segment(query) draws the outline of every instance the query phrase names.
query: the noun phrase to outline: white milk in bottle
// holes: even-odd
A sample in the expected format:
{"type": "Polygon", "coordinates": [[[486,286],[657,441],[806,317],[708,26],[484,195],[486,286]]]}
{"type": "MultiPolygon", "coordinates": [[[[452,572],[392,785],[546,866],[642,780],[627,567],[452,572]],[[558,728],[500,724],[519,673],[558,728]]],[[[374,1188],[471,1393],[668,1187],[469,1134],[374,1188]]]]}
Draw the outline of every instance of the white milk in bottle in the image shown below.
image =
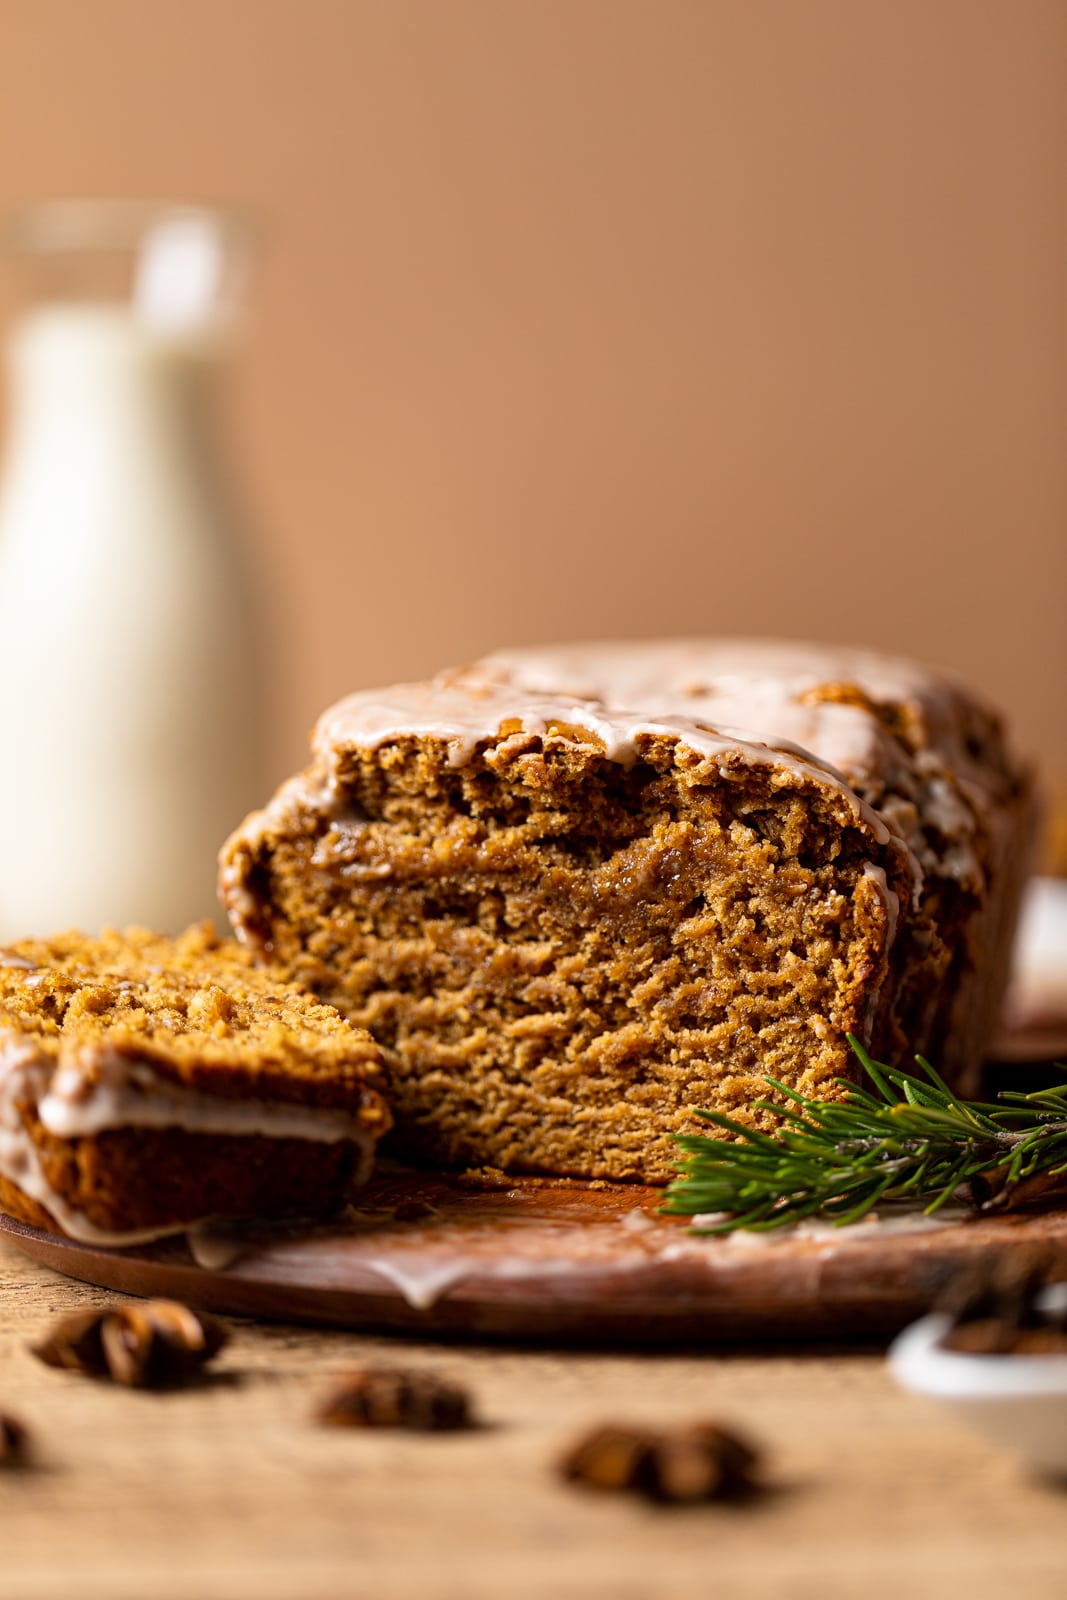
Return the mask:
{"type": "Polygon", "coordinates": [[[0,730],[4,768],[0,791],[0,939],[136,922],[173,932],[195,918],[217,916],[214,857],[227,832],[265,795],[262,701],[254,620],[215,448],[213,399],[229,328],[223,292],[231,246],[222,219],[211,213],[61,205],[33,214],[25,249],[69,267],[78,251],[131,249],[135,258],[135,293],[126,303],[94,296],[40,299],[17,323],[11,340],[7,452],[0,483],[0,730]]]}

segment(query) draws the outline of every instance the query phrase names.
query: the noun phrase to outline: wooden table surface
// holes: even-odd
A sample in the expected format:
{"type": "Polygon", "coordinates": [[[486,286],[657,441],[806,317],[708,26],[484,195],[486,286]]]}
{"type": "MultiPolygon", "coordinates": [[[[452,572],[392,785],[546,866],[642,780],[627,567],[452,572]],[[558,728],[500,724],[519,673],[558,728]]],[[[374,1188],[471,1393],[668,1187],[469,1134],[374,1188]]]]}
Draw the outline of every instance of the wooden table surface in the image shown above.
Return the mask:
{"type": "Polygon", "coordinates": [[[130,1392],[43,1367],[26,1350],[56,1317],[107,1297],[28,1262],[5,1243],[0,1246],[0,1403],[32,1428],[39,1452],[35,1470],[0,1472],[0,1595],[5,1600],[167,1600],[318,1600],[357,1594],[372,1600],[517,1600],[602,1595],[618,1600],[724,1596],[824,1600],[831,1596],[1056,1598],[1067,1596],[1067,1491],[1031,1480],[1012,1460],[889,1383],[880,1349],[859,1347],[670,1354],[586,1353],[415,1344],[302,1328],[236,1323],[215,1384],[166,1395],[130,1392]],[[629,1417],[657,1422],[698,1416],[732,1421],[764,1445],[772,1491],[747,1504],[663,1509],[570,1486],[552,1472],[560,1448],[586,1423],[629,1417]],[[308,1415],[332,1377],[368,1358],[446,1372],[470,1387],[486,1425],[476,1432],[433,1436],[317,1428],[308,1415]]]}

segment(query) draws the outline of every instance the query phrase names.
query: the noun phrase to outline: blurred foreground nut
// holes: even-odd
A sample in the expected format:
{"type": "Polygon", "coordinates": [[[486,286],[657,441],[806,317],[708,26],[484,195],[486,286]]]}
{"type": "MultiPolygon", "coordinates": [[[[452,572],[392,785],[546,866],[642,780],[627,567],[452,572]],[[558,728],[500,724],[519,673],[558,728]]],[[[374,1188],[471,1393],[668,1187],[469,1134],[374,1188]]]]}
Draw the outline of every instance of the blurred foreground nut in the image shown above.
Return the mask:
{"type": "Polygon", "coordinates": [[[665,1429],[610,1424],[597,1426],[571,1446],[558,1465],[564,1478],[598,1488],[631,1491],[662,1503],[691,1503],[743,1495],[754,1488],[753,1473],[758,1461],[757,1453],[746,1441],[713,1423],[696,1423],[665,1429]]]}
{"type": "Polygon", "coordinates": [[[101,1341],[101,1326],[106,1312],[93,1310],[73,1314],[61,1320],[39,1345],[31,1346],[31,1352],[46,1365],[77,1371],[94,1376],[104,1376],[107,1372],[101,1341]]]}
{"type": "Polygon", "coordinates": [[[110,1380],[128,1387],[147,1389],[176,1388],[188,1382],[226,1344],[227,1330],[215,1319],[172,1301],[151,1300],[81,1313],[63,1319],[33,1352],[44,1364],[110,1380]]]}
{"type": "Polygon", "coordinates": [[[0,1469],[17,1468],[27,1464],[29,1436],[26,1427],[10,1414],[0,1412],[0,1469]]]}
{"type": "Polygon", "coordinates": [[[466,1391],[430,1374],[399,1368],[369,1368],[353,1371],[340,1381],[316,1410],[315,1419],[323,1424],[360,1428],[398,1428],[419,1431],[451,1431],[472,1427],[471,1408],[466,1391]]]}

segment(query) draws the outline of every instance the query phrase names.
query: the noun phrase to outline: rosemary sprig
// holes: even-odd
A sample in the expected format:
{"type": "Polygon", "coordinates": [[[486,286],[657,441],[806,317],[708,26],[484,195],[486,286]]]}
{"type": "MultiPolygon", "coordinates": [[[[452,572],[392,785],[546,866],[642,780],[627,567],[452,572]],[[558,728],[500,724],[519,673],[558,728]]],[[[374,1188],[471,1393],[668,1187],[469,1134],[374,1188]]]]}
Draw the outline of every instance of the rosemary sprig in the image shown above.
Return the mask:
{"type": "Polygon", "coordinates": [[[1067,1084],[1031,1093],[1003,1092],[995,1104],[959,1100],[923,1056],[915,1056],[922,1078],[873,1061],[853,1035],[847,1037],[873,1088],[838,1080],[846,1095],[838,1103],[814,1100],[770,1077],[766,1080],[780,1098],[756,1103],[779,1116],[780,1126],[772,1135],[747,1128],[720,1112],[701,1110],[698,1115],[731,1135],[730,1139],[706,1135],[678,1136],[680,1175],[666,1190],[665,1212],[709,1218],[696,1231],[721,1234],[740,1229],[767,1231],[817,1214],[840,1226],[860,1220],[882,1200],[922,1200],[929,1215],[955,1196],[983,1211],[1004,1209],[1027,1180],[1042,1179],[1052,1188],[1067,1180],[1067,1084]]]}

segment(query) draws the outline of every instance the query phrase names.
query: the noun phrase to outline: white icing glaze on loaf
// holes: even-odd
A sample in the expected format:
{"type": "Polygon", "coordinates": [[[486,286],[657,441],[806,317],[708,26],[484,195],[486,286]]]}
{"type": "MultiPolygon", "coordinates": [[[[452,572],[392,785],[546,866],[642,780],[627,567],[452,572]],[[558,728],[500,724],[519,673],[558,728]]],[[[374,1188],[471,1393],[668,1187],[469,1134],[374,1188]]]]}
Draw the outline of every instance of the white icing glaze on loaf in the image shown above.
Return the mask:
{"type": "Polygon", "coordinates": [[[842,774],[906,840],[924,869],[980,892],[985,884],[977,837],[980,827],[998,828],[1005,789],[1013,780],[973,742],[976,725],[994,729],[998,720],[990,707],[948,673],[899,658],[844,646],[756,639],[731,638],[595,642],[501,650],[442,678],[474,688],[491,685],[536,693],[560,693],[637,709],[657,718],[679,715],[733,728],[773,745],[785,739],[842,774]],[[883,714],[904,711],[910,748],[894,736],[883,714]],[[871,704],[821,697],[829,686],[857,689],[871,704]]]}
{"type": "MultiPolygon", "coordinates": [[[[347,807],[341,770],[348,751],[372,751],[401,738],[434,739],[447,744],[450,764],[461,768],[480,745],[537,736],[548,743],[590,742],[610,760],[627,766],[638,759],[638,743],[644,737],[667,737],[723,771],[751,765],[765,768],[776,786],[809,785],[838,797],[877,845],[898,848],[911,874],[911,902],[918,903],[923,871],[902,830],[868,804],[830,763],[779,734],[762,738],[747,732],[711,725],[671,709],[661,717],[617,708],[592,698],[521,689],[480,677],[478,668],[443,674],[433,680],[348,695],[322,715],[313,735],[316,764],[284,784],[264,809],[246,818],[221,853],[220,891],[239,939],[255,941],[257,902],[247,878],[247,860],[277,832],[284,834],[307,812],[336,819],[347,807]]],[[[888,888],[884,871],[874,869],[869,880],[886,907],[889,946],[895,933],[899,911],[898,897],[888,888]]]]}
{"type": "Polygon", "coordinates": [[[501,650],[454,674],[462,681],[581,696],[660,715],[673,712],[755,733],[772,742],[777,737],[788,738],[843,773],[852,782],[886,776],[886,766],[899,765],[899,751],[878,719],[861,705],[806,699],[825,685],[855,685],[876,704],[898,704],[910,709],[925,746],[941,750],[957,773],[987,790],[989,770],[968,751],[965,736],[968,707],[992,711],[947,673],[898,658],[849,647],[785,641],[729,638],[607,641],[501,650]]]}
{"type": "MultiPolygon", "coordinates": [[[[374,750],[403,737],[437,739],[448,744],[450,764],[464,766],[479,744],[523,733],[567,742],[584,736],[598,745],[607,759],[628,766],[637,759],[637,741],[644,736],[668,737],[724,768],[741,765],[761,766],[781,775],[783,781],[797,780],[835,791],[881,845],[889,842],[890,829],[830,764],[782,736],[764,739],[719,725],[714,727],[673,710],[659,717],[644,710],[625,710],[591,697],[583,700],[549,691],[541,693],[446,674],[435,680],[351,695],[323,713],[312,736],[315,753],[334,774],[346,749],[374,750]]],[[[287,786],[283,805],[308,798],[299,778],[287,786]]]]}

